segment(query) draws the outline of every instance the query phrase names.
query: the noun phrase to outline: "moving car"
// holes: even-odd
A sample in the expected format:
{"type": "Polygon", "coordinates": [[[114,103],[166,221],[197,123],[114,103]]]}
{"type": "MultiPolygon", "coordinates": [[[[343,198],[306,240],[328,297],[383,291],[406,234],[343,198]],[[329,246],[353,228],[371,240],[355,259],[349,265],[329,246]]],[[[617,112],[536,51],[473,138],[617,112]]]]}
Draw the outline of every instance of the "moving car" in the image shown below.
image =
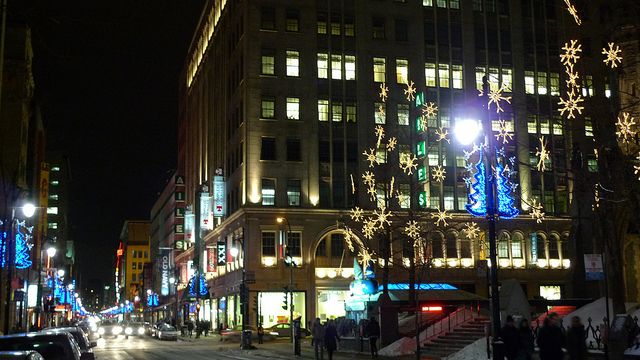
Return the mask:
{"type": "Polygon", "coordinates": [[[97,346],[97,342],[89,340],[85,332],[79,327],[58,327],[56,328],[48,328],[43,330],[42,333],[51,334],[59,333],[63,332],[67,332],[71,334],[78,345],[80,349],[82,355],[88,360],[95,360],[95,355],[92,348],[97,346]]]}
{"type": "Polygon", "coordinates": [[[109,321],[107,321],[102,323],[99,327],[97,332],[99,337],[102,338],[112,337],[116,337],[122,333],[123,331],[122,327],[120,326],[115,322],[109,321]]]}
{"type": "Polygon", "coordinates": [[[27,350],[25,351],[0,351],[0,360],[45,360],[38,352],[31,350],[27,350]]]}
{"type": "Polygon", "coordinates": [[[177,329],[174,326],[166,324],[161,324],[157,331],[157,338],[160,340],[177,340],[179,333],[177,329]]]}
{"type": "MultiPolygon", "coordinates": [[[[291,329],[289,323],[280,323],[282,324],[277,324],[269,328],[265,329],[265,333],[277,337],[291,337],[291,329]]],[[[310,336],[310,331],[304,328],[300,328],[302,337],[310,336]]]]}
{"type": "Polygon", "coordinates": [[[120,325],[123,329],[123,333],[126,339],[130,336],[141,336],[145,335],[145,333],[144,324],[139,322],[124,322],[120,325]]]}
{"type": "Polygon", "coordinates": [[[27,333],[8,335],[0,337],[0,351],[13,351],[36,350],[46,360],[89,360],[87,355],[82,355],[79,348],[72,335],[67,332],[63,332],[50,334],[44,333],[27,333]]]}

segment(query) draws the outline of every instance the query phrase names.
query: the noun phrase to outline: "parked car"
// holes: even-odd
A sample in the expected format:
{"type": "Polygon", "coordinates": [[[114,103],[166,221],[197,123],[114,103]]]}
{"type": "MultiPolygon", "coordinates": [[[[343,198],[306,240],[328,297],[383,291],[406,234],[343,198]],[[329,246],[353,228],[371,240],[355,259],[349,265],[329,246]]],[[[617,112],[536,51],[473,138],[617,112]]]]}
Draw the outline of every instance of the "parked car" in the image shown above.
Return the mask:
{"type": "Polygon", "coordinates": [[[177,341],[177,340],[179,333],[177,329],[173,326],[165,323],[161,325],[157,331],[157,338],[160,340],[173,340],[177,341]]]}
{"type": "Polygon", "coordinates": [[[35,350],[46,360],[89,360],[87,355],[82,355],[79,347],[70,333],[66,332],[58,333],[27,333],[8,335],[0,337],[0,351],[16,351],[35,350]]]}
{"type": "Polygon", "coordinates": [[[0,360],[45,360],[38,352],[31,350],[25,351],[0,351],[0,360]]]}
{"type": "Polygon", "coordinates": [[[88,360],[95,360],[95,355],[92,348],[97,346],[97,342],[89,340],[85,332],[79,327],[59,327],[55,328],[47,328],[40,332],[47,333],[54,333],[67,332],[71,334],[78,345],[80,349],[81,353],[88,360]],[[88,355],[84,355],[85,353],[88,355]]]}
{"type": "MultiPolygon", "coordinates": [[[[291,337],[291,329],[289,323],[280,323],[282,324],[277,324],[269,328],[265,329],[265,334],[268,334],[272,336],[279,337],[291,337]]],[[[304,328],[300,328],[302,337],[310,336],[310,331],[304,328]]]]}
{"type": "MultiPolygon", "coordinates": [[[[235,341],[239,342],[241,339],[242,329],[242,325],[237,325],[236,327],[222,330],[221,335],[223,341],[235,341]]],[[[257,340],[257,329],[252,326],[246,325],[245,330],[251,330],[251,336],[253,340],[257,340]]],[[[263,340],[269,340],[274,337],[265,330],[263,340]]]]}

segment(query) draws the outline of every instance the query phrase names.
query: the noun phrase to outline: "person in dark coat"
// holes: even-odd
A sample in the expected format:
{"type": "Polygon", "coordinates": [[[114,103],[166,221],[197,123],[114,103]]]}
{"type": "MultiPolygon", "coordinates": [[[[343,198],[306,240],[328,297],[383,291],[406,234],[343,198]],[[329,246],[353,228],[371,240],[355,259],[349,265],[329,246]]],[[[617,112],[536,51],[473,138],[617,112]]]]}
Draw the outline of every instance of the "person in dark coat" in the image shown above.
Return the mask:
{"type": "Polygon", "coordinates": [[[327,324],[325,329],[324,340],[325,346],[327,350],[328,355],[328,359],[331,360],[334,352],[337,348],[337,343],[339,340],[339,338],[334,320],[330,320],[327,324]]]}
{"type": "Polygon", "coordinates": [[[539,329],[537,341],[540,352],[540,360],[562,360],[564,356],[562,349],[565,341],[563,332],[559,324],[559,320],[557,314],[551,313],[544,321],[543,327],[539,329]]]}
{"type": "Polygon", "coordinates": [[[571,360],[583,360],[587,358],[587,349],[585,341],[586,337],[585,328],[578,316],[574,316],[571,320],[571,325],[567,332],[566,341],[566,346],[569,356],[571,360]]]}
{"type": "Polygon", "coordinates": [[[192,320],[188,320],[187,323],[187,327],[190,339],[192,337],[194,328],[194,324],[192,320]]]}
{"type": "Polygon", "coordinates": [[[518,352],[519,344],[519,336],[518,331],[515,326],[515,322],[512,316],[510,315],[506,317],[506,322],[504,326],[501,330],[501,336],[504,343],[504,354],[508,360],[515,360],[517,356],[518,352]]]}
{"type": "Polygon", "coordinates": [[[377,358],[378,354],[377,341],[380,335],[380,327],[375,317],[372,317],[367,326],[365,332],[369,338],[370,343],[370,347],[372,358],[377,358]]]}
{"type": "Polygon", "coordinates": [[[520,347],[519,345],[517,360],[531,360],[534,349],[534,335],[527,319],[522,319],[519,326],[518,331],[519,341],[520,347]]]}

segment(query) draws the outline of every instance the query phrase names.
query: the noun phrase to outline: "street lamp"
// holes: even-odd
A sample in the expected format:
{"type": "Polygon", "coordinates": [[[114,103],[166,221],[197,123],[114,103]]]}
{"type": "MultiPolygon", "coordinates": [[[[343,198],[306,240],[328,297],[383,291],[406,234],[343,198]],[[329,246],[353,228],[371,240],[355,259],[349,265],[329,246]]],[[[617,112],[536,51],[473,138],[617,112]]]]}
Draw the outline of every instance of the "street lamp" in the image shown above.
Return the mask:
{"type": "Polygon", "coordinates": [[[47,248],[46,252],[48,257],[51,258],[55,256],[57,251],[58,250],[54,247],[52,246],[48,248],[47,248]]]}
{"type": "Polygon", "coordinates": [[[58,271],[57,269],[57,274],[59,278],[61,278],[65,276],[65,270],[63,269],[59,269],[58,271]]]}
{"type": "Polygon", "coordinates": [[[297,354],[296,342],[294,338],[294,322],[293,315],[294,317],[293,294],[293,270],[296,265],[291,254],[290,249],[290,243],[291,227],[289,222],[286,217],[277,217],[275,221],[279,224],[285,223],[287,227],[286,238],[285,264],[290,267],[290,273],[288,290],[289,294],[289,304],[290,318],[289,320],[291,336],[291,340],[294,346],[294,354],[297,354]]]}
{"type": "MultiPolygon", "coordinates": [[[[488,112],[489,110],[487,105],[486,111],[481,112],[480,120],[467,119],[457,122],[454,128],[454,133],[458,141],[463,145],[470,145],[479,136],[481,132],[484,132],[484,149],[479,150],[485,152],[485,156],[482,156],[483,165],[487,173],[485,184],[486,208],[486,216],[488,225],[489,259],[491,264],[490,269],[491,306],[492,318],[492,327],[493,339],[492,343],[493,353],[493,359],[500,359],[504,358],[504,344],[500,334],[501,328],[498,277],[497,245],[496,238],[496,225],[497,211],[495,201],[495,197],[497,193],[495,178],[493,173],[495,158],[495,146],[491,132],[491,121],[488,112]]],[[[483,95],[480,100],[488,104],[489,85],[486,75],[483,78],[483,95]]]]}
{"type": "MultiPolygon", "coordinates": [[[[242,273],[240,289],[240,295],[242,307],[241,308],[242,323],[241,324],[241,349],[256,349],[250,343],[251,335],[245,334],[246,328],[246,322],[248,315],[248,293],[246,285],[246,264],[245,260],[246,256],[245,250],[245,244],[243,239],[238,239],[242,248],[242,273]]],[[[234,246],[229,250],[232,257],[237,260],[241,250],[234,246]]]]}

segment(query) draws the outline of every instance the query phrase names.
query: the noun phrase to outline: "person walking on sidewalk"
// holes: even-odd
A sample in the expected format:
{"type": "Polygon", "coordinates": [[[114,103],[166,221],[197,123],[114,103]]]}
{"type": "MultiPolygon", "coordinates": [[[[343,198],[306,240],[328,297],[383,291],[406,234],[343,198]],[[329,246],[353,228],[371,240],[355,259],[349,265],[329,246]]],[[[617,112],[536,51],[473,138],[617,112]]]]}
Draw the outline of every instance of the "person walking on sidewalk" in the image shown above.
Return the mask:
{"type": "Polygon", "coordinates": [[[506,323],[501,330],[501,334],[504,344],[505,355],[508,360],[515,360],[517,356],[520,345],[519,342],[519,336],[518,331],[515,326],[515,322],[512,316],[508,315],[506,319],[506,323]]]}
{"type": "Polygon", "coordinates": [[[323,360],[324,358],[323,353],[324,355],[324,342],[325,330],[324,326],[320,323],[320,318],[316,318],[312,326],[312,332],[314,348],[315,358],[317,360],[323,360]]]}
{"type": "Polygon", "coordinates": [[[369,338],[370,344],[370,349],[372,358],[377,358],[378,356],[377,341],[380,335],[380,327],[375,317],[372,317],[366,327],[366,331],[365,332],[369,338]]]}
{"type": "Polygon", "coordinates": [[[584,325],[581,322],[580,317],[574,316],[571,320],[571,325],[567,332],[566,341],[566,345],[567,351],[569,355],[570,360],[583,360],[587,358],[587,349],[585,341],[586,337],[584,325]]]}
{"type": "Polygon", "coordinates": [[[187,323],[187,328],[189,335],[190,339],[192,337],[193,333],[194,325],[192,320],[188,320],[187,323]]]}
{"type": "Polygon", "coordinates": [[[257,330],[258,344],[263,344],[264,330],[264,329],[262,325],[263,324],[259,324],[257,330]]]}
{"type": "Polygon", "coordinates": [[[329,320],[327,324],[325,329],[324,340],[325,346],[327,350],[328,356],[328,360],[332,360],[334,351],[336,351],[337,347],[337,342],[339,341],[339,337],[337,331],[334,320],[329,320]]]}
{"type": "Polygon", "coordinates": [[[532,331],[529,323],[527,319],[522,319],[518,331],[520,347],[519,347],[517,360],[531,360],[534,349],[534,335],[532,331]]]}
{"type": "Polygon", "coordinates": [[[540,350],[540,360],[561,360],[565,357],[562,348],[565,342],[564,335],[561,328],[560,328],[556,313],[551,313],[544,321],[543,327],[539,330],[537,340],[538,346],[540,350]]]}

